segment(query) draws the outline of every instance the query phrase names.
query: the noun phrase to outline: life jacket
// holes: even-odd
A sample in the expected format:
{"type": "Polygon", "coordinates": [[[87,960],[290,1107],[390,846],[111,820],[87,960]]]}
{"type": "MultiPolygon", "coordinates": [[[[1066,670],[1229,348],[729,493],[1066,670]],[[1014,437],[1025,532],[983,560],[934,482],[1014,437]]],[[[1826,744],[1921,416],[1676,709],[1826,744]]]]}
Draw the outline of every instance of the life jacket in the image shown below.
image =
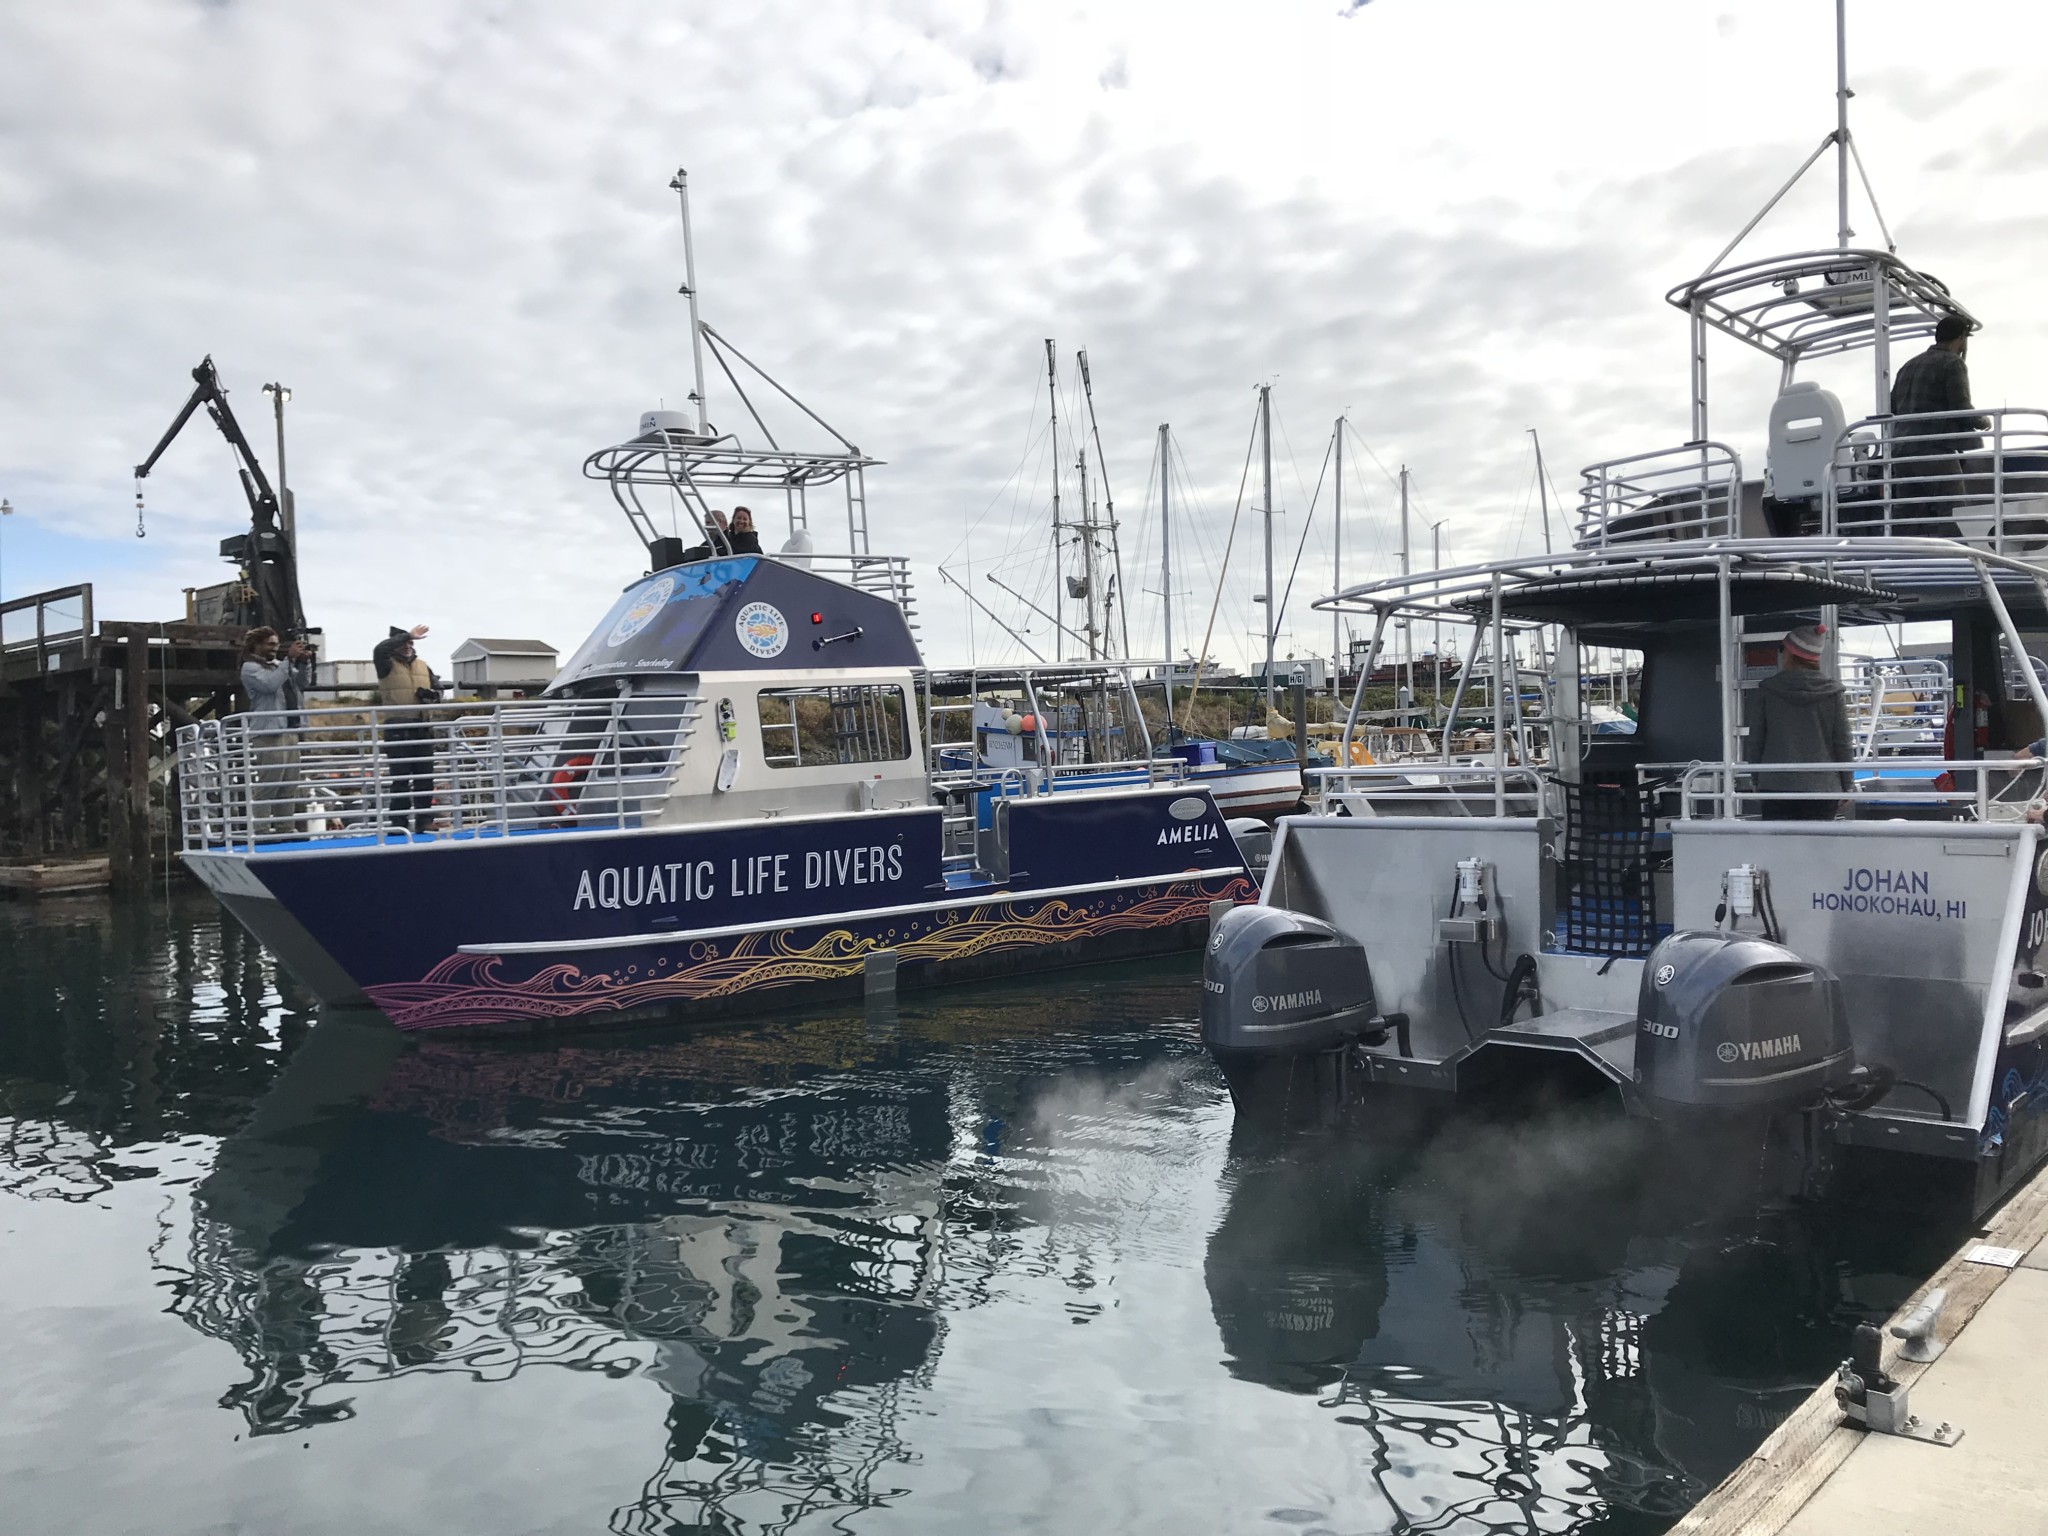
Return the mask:
{"type": "Polygon", "coordinates": [[[378,680],[379,702],[385,706],[401,706],[416,708],[419,702],[418,691],[432,688],[432,674],[426,663],[416,655],[409,661],[394,655],[388,672],[378,680]]]}

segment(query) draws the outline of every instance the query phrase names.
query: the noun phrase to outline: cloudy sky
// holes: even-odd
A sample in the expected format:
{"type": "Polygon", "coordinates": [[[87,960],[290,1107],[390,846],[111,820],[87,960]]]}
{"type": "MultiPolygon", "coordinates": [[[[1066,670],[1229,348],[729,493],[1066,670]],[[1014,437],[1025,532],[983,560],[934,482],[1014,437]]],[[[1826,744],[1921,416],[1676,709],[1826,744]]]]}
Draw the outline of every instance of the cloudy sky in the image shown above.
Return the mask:
{"type": "MultiPolygon", "coordinates": [[[[1660,296],[1709,260],[1832,125],[1832,6],[1823,0],[1699,4],[1546,0],[1263,0],[1262,4],[746,3],[405,0],[313,7],[274,0],[0,0],[0,491],[17,509],[0,534],[0,592],[92,580],[103,617],[174,617],[182,588],[222,579],[213,548],[244,516],[225,447],[202,418],[147,481],[148,538],[136,540],[131,472],[185,398],[191,366],[210,352],[268,457],[264,381],[288,383],[307,608],[336,655],[363,655],[387,623],[431,623],[430,660],[468,634],[534,634],[568,651],[644,557],[582,458],[690,389],[673,170],[689,168],[705,316],[886,466],[869,478],[875,543],[916,560],[928,653],[958,661],[970,645],[967,606],[937,575],[942,560],[1021,629],[1028,615],[985,580],[991,570],[1043,600],[1049,488],[1043,339],[1087,349],[1132,596],[1132,648],[1157,651],[1157,512],[1144,505],[1157,424],[1171,422],[1185,462],[1175,587],[1181,642],[1207,615],[1260,382],[1274,385],[1280,546],[1292,559],[1335,416],[1347,413],[1362,445],[1347,483],[1347,572],[1385,570],[1394,541],[1390,470],[1413,466],[1417,533],[1441,519],[1448,562],[1540,547],[1527,428],[1540,428],[1555,483],[1569,497],[1579,465],[1686,437],[1683,323],[1660,296]]],[[[1940,47],[1926,6],[1850,0],[1854,127],[1902,255],[1941,275],[1988,325],[1971,358],[1979,403],[2048,403],[2040,274],[2048,238],[2048,7],[1990,0],[1940,47]]],[[[1772,367],[1728,351],[1714,429],[1758,460],[1772,367]]],[[[1820,246],[1833,239],[1832,181],[1816,174],[1745,249],[1820,246]]],[[[1306,652],[1330,642],[1304,600],[1329,590],[1329,489],[1308,526],[1289,639],[1306,652]]],[[[1257,531],[1246,522],[1225,584],[1215,649],[1250,654],[1257,531]]],[[[1010,643],[977,618],[971,642],[984,659],[1010,643]]],[[[741,421],[713,378],[713,420],[741,421]]]]}

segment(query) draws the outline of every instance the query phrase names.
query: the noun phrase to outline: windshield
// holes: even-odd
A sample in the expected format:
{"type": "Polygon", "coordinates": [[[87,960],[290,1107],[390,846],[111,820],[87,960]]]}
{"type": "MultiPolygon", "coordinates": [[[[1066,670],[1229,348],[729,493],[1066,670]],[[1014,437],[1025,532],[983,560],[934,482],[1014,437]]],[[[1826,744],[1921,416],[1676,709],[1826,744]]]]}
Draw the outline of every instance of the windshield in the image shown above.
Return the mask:
{"type": "Polygon", "coordinates": [[[547,692],[557,693],[584,679],[662,673],[680,669],[727,595],[736,591],[757,562],[751,557],[698,563],[654,574],[626,589],[593,632],[561,669],[547,692]]]}

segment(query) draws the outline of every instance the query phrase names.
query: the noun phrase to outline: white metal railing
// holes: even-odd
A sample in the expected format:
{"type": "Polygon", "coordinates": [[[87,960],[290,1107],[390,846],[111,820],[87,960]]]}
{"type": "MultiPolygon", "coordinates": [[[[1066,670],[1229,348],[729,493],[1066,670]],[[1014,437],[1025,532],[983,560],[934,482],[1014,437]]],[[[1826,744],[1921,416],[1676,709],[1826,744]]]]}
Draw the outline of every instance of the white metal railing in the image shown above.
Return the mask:
{"type": "Polygon", "coordinates": [[[1155,757],[1113,761],[1014,766],[940,769],[932,771],[931,780],[935,792],[948,788],[971,786],[992,789],[1004,797],[1065,792],[1086,788],[1089,780],[1100,780],[1120,787],[1140,782],[1152,787],[1185,783],[1191,778],[1188,766],[1182,759],[1155,757]]]}
{"type": "Polygon", "coordinates": [[[1151,758],[1113,762],[1056,764],[1049,769],[1038,765],[931,769],[930,782],[932,801],[948,808],[942,817],[943,863],[949,868],[973,865],[978,855],[971,842],[979,821],[978,796],[986,791],[1001,800],[1087,791],[1093,778],[1106,788],[1128,789],[1142,783],[1147,789],[1188,783],[1188,766],[1180,759],[1151,758]]]}
{"type": "Polygon", "coordinates": [[[1597,463],[1582,470],[1576,544],[1581,549],[1739,535],[1743,492],[1740,458],[1732,448],[1717,442],[1699,442],[1597,463]]]}
{"type": "Polygon", "coordinates": [[[2002,408],[1969,415],[1935,414],[1869,418],[1846,427],[1835,447],[1823,515],[1823,532],[1857,535],[1957,538],[1978,549],[2013,556],[2037,556],[2048,548],[2048,411],[2032,408],[2002,408]]]}
{"type": "Polygon", "coordinates": [[[908,558],[901,555],[817,552],[802,556],[769,556],[802,565],[814,572],[894,602],[910,620],[916,616],[908,558]]]}
{"type": "Polygon", "coordinates": [[[1546,802],[1546,773],[1535,765],[1517,765],[1499,768],[1490,763],[1411,762],[1407,763],[1309,770],[1325,804],[1345,795],[1359,795],[1370,801],[1397,805],[1403,802],[1455,802],[1460,814],[1537,815],[1556,808],[1546,802]]]}
{"type": "Polygon", "coordinates": [[[1868,761],[1752,764],[1695,763],[1669,766],[1678,771],[1679,815],[1685,820],[1704,819],[1738,819],[1748,812],[1770,817],[1769,807],[1844,807],[1876,800],[1887,807],[1941,809],[1970,813],[1979,821],[2021,819],[2041,786],[2032,780],[2042,765],[2005,759],[1976,760],[1914,757],[1885,764],[1868,761]],[[1775,775],[1832,772],[1849,776],[1853,787],[1847,790],[1804,790],[1772,787],[1767,781],[1775,775]],[[1896,773],[1911,769],[1912,778],[1881,777],[1888,767],[1896,773]]]}
{"type": "Polygon", "coordinates": [[[177,734],[181,841],[187,850],[245,848],[302,841],[408,841],[435,835],[499,835],[635,825],[667,794],[703,701],[692,695],[641,695],[599,699],[542,699],[400,708],[312,709],[286,714],[244,714],[184,727],[177,734]]]}
{"type": "Polygon", "coordinates": [[[1841,659],[1841,680],[1858,759],[1880,759],[1905,756],[1933,756],[1942,749],[1950,695],[1950,669],[1940,658],[1884,658],[1845,654],[1841,659]]]}

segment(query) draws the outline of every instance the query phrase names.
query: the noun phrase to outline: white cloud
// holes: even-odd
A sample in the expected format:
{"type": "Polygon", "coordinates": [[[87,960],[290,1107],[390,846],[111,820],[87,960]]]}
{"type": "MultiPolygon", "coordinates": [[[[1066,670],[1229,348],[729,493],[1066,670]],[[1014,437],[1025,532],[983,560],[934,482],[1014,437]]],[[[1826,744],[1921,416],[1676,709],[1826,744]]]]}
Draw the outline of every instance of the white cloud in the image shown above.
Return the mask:
{"type": "MultiPolygon", "coordinates": [[[[930,654],[961,656],[965,609],[930,567],[987,507],[974,556],[1040,547],[1046,472],[1004,491],[1029,439],[1044,336],[1088,348],[1131,561],[1153,543],[1141,499],[1157,422],[1173,422],[1213,523],[1234,499],[1255,382],[1271,378],[1300,476],[1312,486],[1330,419],[1343,409],[1388,466],[1404,459],[1459,558],[1534,542],[1525,427],[1538,426],[1566,491],[1572,466],[1684,436],[1684,330],[1660,295],[1710,256],[1832,124],[1831,6],[1377,2],[1342,17],[1328,0],[1274,7],[756,4],[748,7],[367,4],[346,8],[112,0],[96,7],[12,7],[0,21],[0,274],[9,298],[0,386],[0,488],[22,512],[6,528],[6,589],[91,577],[106,616],[160,615],[222,570],[210,550],[241,514],[223,448],[197,423],[150,481],[151,540],[135,545],[128,468],[153,444],[211,351],[254,433],[267,378],[294,387],[292,469],[303,518],[308,608],[342,654],[362,654],[386,622],[430,621],[444,650],[466,633],[534,632],[567,648],[640,562],[626,527],[579,463],[689,381],[671,170],[691,168],[706,316],[888,466],[870,480],[877,543],[918,557],[930,654]]],[[[1972,359],[1981,399],[2026,402],[2045,331],[2034,296],[2047,168],[2034,105],[2048,92],[2048,19],[2024,4],[1993,5],[1972,31],[2000,48],[1929,58],[1923,7],[1851,6],[1857,133],[1905,255],[1944,275],[1989,326],[1972,359]]],[[[1730,358],[1718,429],[1753,445],[1772,370],[1730,358]]],[[[1756,239],[1825,245],[1833,233],[1831,188],[1817,178],[1756,239]]],[[[1387,487],[1374,476],[1350,546],[1389,548],[1387,487]]],[[[1231,643],[1247,650],[1249,568],[1226,604],[1231,643]]],[[[1189,610],[1204,609],[1212,572],[1183,567],[1189,610]]],[[[1283,474],[1289,552],[1307,493],[1283,474]]],[[[1328,580],[1314,536],[1297,594],[1328,580]]],[[[1327,627],[1299,610],[1300,643],[1326,644],[1327,627]]],[[[1186,537],[1190,556],[1223,543],[1213,526],[1186,537]]]]}

